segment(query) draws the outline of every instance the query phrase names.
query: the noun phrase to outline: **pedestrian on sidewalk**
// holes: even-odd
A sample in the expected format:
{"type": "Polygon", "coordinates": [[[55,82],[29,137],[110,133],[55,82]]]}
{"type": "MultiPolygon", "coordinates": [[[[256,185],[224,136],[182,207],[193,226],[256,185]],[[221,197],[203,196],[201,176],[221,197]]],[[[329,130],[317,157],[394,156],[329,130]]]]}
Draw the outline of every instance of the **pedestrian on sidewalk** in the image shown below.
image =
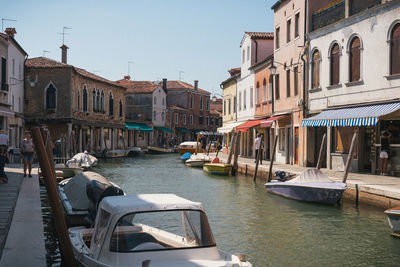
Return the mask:
{"type": "Polygon", "coordinates": [[[258,153],[261,153],[260,156],[260,164],[262,164],[262,151],[261,143],[262,141],[261,134],[257,134],[257,138],[255,140],[255,162],[257,161],[257,157],[258,153]]]}
{"type": "Polygon", "coordinates": [[[30,132],[26,132],[25,134],[25,138],[22,140],[20,148],[21,148],[21,153],[23,157],[24,165],[24,170],[23,168],[24,173],[24,177],[26,177],[26,173],[28,168],[28,177],[32,177],[31,173],[32,167],[32,163],[35,150],[33,142],[31,138],[30,132]]]}
{"type": "Polygon", "coordinates": [[[7,134],[5,134],[4,130],[0,125],[0,182],[5,183],[9,182],[8,181],[8,178],[4,170],[5,165],[8,160],[8,152],[9,138],[7,134]]]}
{"type": "Polygon", "coordinates": [[[381,175],[387,175],[387,163],[389,158],[390,152],[390,139],[392,135],[389,131],[385,130],[384,129],[381,133],[381,143],[380,162],[380,167],[381,175]]]}

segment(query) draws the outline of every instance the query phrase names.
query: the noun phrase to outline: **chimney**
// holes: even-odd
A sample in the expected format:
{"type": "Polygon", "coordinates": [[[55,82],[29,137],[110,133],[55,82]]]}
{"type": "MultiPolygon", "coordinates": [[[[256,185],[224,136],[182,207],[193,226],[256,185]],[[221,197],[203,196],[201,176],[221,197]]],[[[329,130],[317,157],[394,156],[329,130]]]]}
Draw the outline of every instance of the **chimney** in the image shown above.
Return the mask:
{"type": "Polygon", "coordinates": [[[16,28],[6,28],[5,33],[9,36],[14,38],[15,34],[17,33],[15,29],[16,28]]]}
{"type": "Polygon", "coordinates": [[[165,92],[167,92],[167,79],[165,78],[163,78],[162,83],[162,87],[165,92]]]}
{"type": "Polygon", "coordinates": [[[198,80],[194,80],[194,90],[198,90],[198,80]]]}
{"type": "Polygon", "coordinates": [[[70,49],[64,44],[60,47],[62,51],[62,58],[61,62],[67,64],[67,49],[70,49]]]}
{"type": "Polygon", "coordinates": [[[125,80],[130,80],[131,78],[131,76],[129,75],[127,75],[125,76],[124,77],[125,80]]]}

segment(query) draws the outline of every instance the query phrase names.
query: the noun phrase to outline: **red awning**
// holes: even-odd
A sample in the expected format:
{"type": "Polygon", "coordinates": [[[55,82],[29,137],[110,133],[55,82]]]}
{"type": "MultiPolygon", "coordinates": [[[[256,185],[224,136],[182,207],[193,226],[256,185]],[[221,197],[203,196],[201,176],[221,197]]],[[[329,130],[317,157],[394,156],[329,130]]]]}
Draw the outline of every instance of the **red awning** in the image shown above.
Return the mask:
{"type": "Polygon", "coordinates": [[[259,125],[263,120],[263,119],[261,120],[254,120],[248,121],[240,125],[236,128],[236,132],[246,132],[252,127],[259,125]]]}
{"type": "Polygon", "coordinates": [[[275,121],[285,116],[283,115],[279,116],[276,116],[269,118],[265,120],[262,120],[260,124],[261,127],[270,127],[273,123],[275,121]]]}

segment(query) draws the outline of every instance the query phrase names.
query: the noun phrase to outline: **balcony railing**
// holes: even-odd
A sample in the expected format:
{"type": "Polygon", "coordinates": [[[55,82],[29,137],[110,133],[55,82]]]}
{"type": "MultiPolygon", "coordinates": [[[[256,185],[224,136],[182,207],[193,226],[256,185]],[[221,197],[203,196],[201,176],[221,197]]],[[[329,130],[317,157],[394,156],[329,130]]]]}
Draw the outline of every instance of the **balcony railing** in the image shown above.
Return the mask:
{"type": "Polygon", "coordinates": [[[344,18],[345,18],[345,1],[343,0],[332,5],[319,11],[318,10],[312,14],[312,31],[316,30],[323,27],[333,23],[344,18]]]}
{"type": "Polygon", "coordinates": [[[380,0],[350,0],[350,15],[353,15],[358,13],[362,11],[373,7],[381,4],[382,1],[380,0]]]}
{"type": "Polygon", "coordinates": [[[1,91],[3,91],[8,92],[9,90],[9,85],[5,83],[1,84],[1,91]]]}

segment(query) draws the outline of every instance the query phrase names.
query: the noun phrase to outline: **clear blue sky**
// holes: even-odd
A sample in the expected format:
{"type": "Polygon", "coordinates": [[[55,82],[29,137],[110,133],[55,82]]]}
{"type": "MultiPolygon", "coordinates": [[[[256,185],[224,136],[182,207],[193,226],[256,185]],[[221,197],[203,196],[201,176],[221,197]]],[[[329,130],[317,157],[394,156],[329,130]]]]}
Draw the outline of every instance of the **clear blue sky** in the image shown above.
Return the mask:
{"type": "Polygon", "coordinates": [[[227,69],[240,66],[240,42],[244,31],[273,31],[273,13],[270,8],[276,0],[178,0],[86,1],[55,1],[32,1],[2,0],[0,12],[2,18],[16,19],[17,22],[5,22],[5,27],[15,27],[17,31],[16,39],[27,52],[30,58],[42,56],[44,50],[51,51],[45,56],[57,60],[61,60],[62,35],[56,34],[62,31],[64,25],[72,28],[65,37],[65,43],[68,47],[68,63],[92,72],[111,80],[121,79],[128,71],[128,60],[135,63],[130,65],[131,75],[134,80],[156,80],[162,78],[173,80],[179,79],[179,71],[183,70],[182,80],[193,84],[194,79],[199,79],[199,87],[220,94],[219,84],[228,77],[227,69]]]}

